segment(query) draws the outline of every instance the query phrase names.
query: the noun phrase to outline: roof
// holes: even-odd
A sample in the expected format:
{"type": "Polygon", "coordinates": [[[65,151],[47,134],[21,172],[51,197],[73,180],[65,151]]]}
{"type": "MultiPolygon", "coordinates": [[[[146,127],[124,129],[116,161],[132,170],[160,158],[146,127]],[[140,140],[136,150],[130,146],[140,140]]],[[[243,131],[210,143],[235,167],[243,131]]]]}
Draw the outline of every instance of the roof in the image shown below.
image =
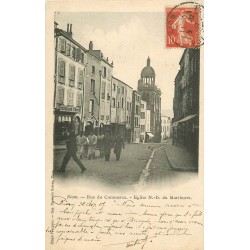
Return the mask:
{"type": "Polygon", "coordinates": [[[149,76],[152,77],[150,76],[155,76],[155,72],[153,68],[151,66],[147,66],[143,68],[141,72],[141,76],[144,77],[149,76]]]}
{"type": "Polygon", "coordinates": [[[55,30],[56,35],[58,36],[62,35],[63,36],[70,41],[79,47],[85,52],[87,51],[84,47],[72,38],[67,35],[67,31],[66,33],[64,30],[57,28],[55,30]]]}
{"type": "Polygon", "coordinates": [[[133,88],[124,82],[117,78],[113,76],[111,77],[118,81],[124,84],[130,88],[133,89],[133,88]]]}

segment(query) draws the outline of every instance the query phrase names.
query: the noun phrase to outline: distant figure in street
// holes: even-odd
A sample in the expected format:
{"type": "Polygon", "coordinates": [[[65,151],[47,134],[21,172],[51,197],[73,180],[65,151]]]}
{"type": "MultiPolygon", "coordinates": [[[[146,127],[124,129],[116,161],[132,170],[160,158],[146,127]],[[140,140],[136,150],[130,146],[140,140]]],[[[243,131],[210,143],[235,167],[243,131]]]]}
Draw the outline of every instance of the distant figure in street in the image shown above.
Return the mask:
{"type": "Polygon", "coordinates": [[[80,133],[77,137],[78,152],[79,154],[80,159],[84,158],[83,157],[84,154],[85,156],[85,150],[84,148],[87,143],[88,145],[88,139],[83,133],[83,131],[80,131],[80,133]]]}
{"type": "Polygon", "coordinates": [[[116,156],[116,160],[119,160],[120,158],[122,148],[124,149],[125,147],[123,138],[120,136],[122,135],[118,135],[115,140],[114,143],[114,152],[116,156]]]}
{"type": "Polygon", "coordinates": [[[103,138],[103,147],[104,151],[105,161],[109,161],[110,160],[110,156],[112,145],[113,147],[113,142],[112,138],[109,134],[109,132],[106,132],[104,137],[103,138]]]}
{"type": "Polygon", "coordinates": [[[84,132],[80,131],[79,135],[76,137],[78,149],[79,158],[82,159],[83,153],[83,133],[84,132]]]}
{"type": "Polygon", "coordinates": [[[97,143],[100,153],[100,158],[103,158],[104,154],[104,150],[103,141],[104,135],[102,134],[100,135],[98,135],[97,138],[97,143]]]}
{"type": "Polygon", "coordinates": [[[82,162],[77,158],[76,153],[78,148],[77,147],[77,142],[76,137],[74,131],[70,131],[66,146],[67,146],[67,151],[64,157],[61,167],[59,171],[60,172],[64,173],[65,171],[65,169],[68,163],[72,156],[73,159],[78,165],[81,168],[82,172],[83,173],[86,169],[82,162]]]}
{"type": "Polygon", "coordinates": [[[93,132],[90,132],[89,139],[88,137],[89,141],[89,160],[90,160],[92,159],[90,158],[95,159],[95,153],[97,142],[97,137],[94,133],[93,135],[93,132]]]}
{"type": "Polygon", "coordinates": [[[88,152],[89,144],[89,140],[87,136],[84,136],[83,142],[84,156],[84,157],[88,157],[88,152]]]}

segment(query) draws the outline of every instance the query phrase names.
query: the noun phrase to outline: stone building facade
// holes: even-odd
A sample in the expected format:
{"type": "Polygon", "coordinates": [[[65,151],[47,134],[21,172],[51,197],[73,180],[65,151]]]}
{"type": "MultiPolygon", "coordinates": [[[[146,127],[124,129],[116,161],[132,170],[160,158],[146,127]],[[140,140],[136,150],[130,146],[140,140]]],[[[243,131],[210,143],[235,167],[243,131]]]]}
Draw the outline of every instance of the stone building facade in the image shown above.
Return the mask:
{"type": "Polygon", "coordinates": [[[60,29],[55,26],[55,64],[54,87],[54,140],[59,140],[64,139],[68,130],[73,128],[76,134],[81,130],[81,123],[85,115],[85,111],[82,106],[85,102],[85,91],[84,93],[86,77],[87,56],[86,49],[83,47],[72,38],[72,24],[68,24],[66,31],[60,29]]]}
{"type": "Polygon", "coordinates": [[[196,152],[198,158],[199,134],[199,102],[200,80],[200,49],[185,49],[183,54],[179,63],[180,69],[176,76],[175,81],[175,89],[173,103],[174,114],[173,123],[173,144],[180,145],[184,146],[190,150],[196,152]]]}
{"type": "Polygon", "coordinates": [[[155,142],[160,142],[161,140],[161,90],[157,87],[156,82],[156,77],[155,72],[151,65],[150,64],[150,58],[148,57],[147,61],[147,65],[142,69],[141,73],[141,77],[138,82],[138,92],[141,94],[142,100],[146,101],[147,105],[147,109],[150,110],[150,124],[151,134],[153,134],[155,142]]]}

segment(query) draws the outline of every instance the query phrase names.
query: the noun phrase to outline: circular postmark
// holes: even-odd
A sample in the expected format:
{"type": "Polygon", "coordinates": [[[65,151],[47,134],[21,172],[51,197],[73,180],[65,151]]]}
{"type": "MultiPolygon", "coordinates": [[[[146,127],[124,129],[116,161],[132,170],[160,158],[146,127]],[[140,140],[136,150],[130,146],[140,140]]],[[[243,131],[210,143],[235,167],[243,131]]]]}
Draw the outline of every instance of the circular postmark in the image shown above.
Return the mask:
{"type": "Polygon", "coordinates": [[[194,2],[184,2],[177,5],[172,8],[166,8],[167,14],[166,26],[167,30],[167,47],[172,48],[176,47],[189,48],[198,48],[204,44],[204,6],[198,3],[194,2]]]}

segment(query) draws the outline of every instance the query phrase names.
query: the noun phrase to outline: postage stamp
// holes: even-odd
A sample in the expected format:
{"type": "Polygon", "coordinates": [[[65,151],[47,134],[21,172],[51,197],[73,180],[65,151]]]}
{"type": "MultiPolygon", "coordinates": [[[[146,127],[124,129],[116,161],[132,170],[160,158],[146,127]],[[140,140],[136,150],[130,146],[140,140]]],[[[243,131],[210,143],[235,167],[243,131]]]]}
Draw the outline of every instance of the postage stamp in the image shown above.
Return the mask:
{"type": "Polygon", "coordinates": [[[166,30],[167,28],[166,37],[166,44],[167,48],[176,48],[180,47],[187,48],[197,48],[204,44],[203,35],[203,6],[199,4],[191,2],[184,2],[172,8],[166,7],[166,30]]]}

